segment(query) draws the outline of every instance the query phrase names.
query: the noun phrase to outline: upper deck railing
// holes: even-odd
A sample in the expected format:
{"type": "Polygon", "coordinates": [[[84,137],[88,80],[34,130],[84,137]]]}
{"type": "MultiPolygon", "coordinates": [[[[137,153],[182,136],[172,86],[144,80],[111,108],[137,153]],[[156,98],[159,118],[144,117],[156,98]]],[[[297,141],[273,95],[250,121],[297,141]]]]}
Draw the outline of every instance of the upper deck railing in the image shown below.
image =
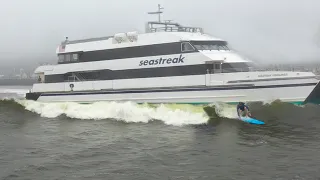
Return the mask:
{"type": "Polygon", "coordinates": [[[152,21],[147,23],[146,26],[146,33],[157,32],[194,32],[194,33],[198,32],[203,33],[203,29],[199,27],[184,27],[177,23],[172,23],[171,20],[167,20],[163,21],[161,19],[161,14],[164,12],[161,10],[165,9],[159,4],[158,5],[158,10],[153,12],[148,12],[148,14],[157,15],[158,15],[158,21],[152,21]],[[161,26],[159,27],[154,27],[156,26],[161,26]]]}
{"type": "Polygon", "coordinates": [[[181,26],[181,25],[177,23],[163,22],[148,22],[146,26],[146,31],[147,33],[154,32],[190,32],[195,33],[200,32],[198,33],[203,33],[203,28],[197,27],[191,27],[181,26]]]}

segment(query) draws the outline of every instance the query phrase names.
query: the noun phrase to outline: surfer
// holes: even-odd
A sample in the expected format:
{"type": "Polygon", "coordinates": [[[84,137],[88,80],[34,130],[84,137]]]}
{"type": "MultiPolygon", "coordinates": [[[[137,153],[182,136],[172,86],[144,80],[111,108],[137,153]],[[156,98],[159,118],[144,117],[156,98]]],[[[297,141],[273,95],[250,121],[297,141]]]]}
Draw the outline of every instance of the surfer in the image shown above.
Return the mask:
{"type": "Polygon", "coordinates": [[[249,107],[242,102],[239,102],[237,106],[237,112],[240,119],[240,115],[243,116],[245,116],[250,117],[251,115],[250,110],[249,112],[249,107]]]}

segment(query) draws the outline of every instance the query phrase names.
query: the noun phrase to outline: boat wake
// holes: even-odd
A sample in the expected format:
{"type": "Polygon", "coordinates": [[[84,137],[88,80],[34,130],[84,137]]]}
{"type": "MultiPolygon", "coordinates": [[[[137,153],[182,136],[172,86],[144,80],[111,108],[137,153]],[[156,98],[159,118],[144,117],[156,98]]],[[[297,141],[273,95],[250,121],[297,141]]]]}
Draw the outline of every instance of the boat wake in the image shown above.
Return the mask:
{"type": "MultiPolygon", "coordinates": [[[[47,118],[55,118],[61,116],[66,116],[73,119],[94,120],[113,119],[111,120],[122,121],[128,123],[148,123],[156,120],[161,121],[165,124],[178,126],[189,125],[207,124],[210,120],[223,118],[232,119],[237,118],[236,109],[235,111],[236,105],[232,105],[223,103],[215,103],[207,106],[199,105],[169,104],[137,104],[133,102],[97,102],[90,104],[83,104],[72,102],[50,103],[46,103],[33,101],[22,99],[19,94],[16,98],[4,98],[0,96],[0,106],[4,106],[12,108],[16,105],[21,109],[21,107],[26,110],[47,118]]],[[[287,103],[279,102],[260,102],[262,103],[248,105],[253,108],[264,109],[268,106],[278,106],[279,104],[283,107],[287,103]]]]}
{"type": "MultiPolygon", "coordinates": [[[[61,116],[66,116],[73,119],[92,120],[101,120],[108,119],[130,123],[147,123],[158,120],[162,121],[164,124],[177,126],[206,124],[210,122],[210,120],[223,118],[230,119],[237,119],[236,109],[236,105],[233,105],[221,103],[217,103],[206,106],[200,105],[170,104],[137,104],[133,102],[97,102],[90,104],[83,104],[72,102],[46,103],[21,99],[16,99],[8,98],[6,99],[0,100],[0,107],[3,106],[13,108],[19,106],[17,110],[22,108],[30,112],[36,113],[42,117],[51,118],[55,118],[61,116]]],[[[264,111],[270,111],[274,113],[276,112],[272,109],[282,110],[279,107],[285,108],[287,106],[296,106],[278,101],[275,101],[270,104],[262,102],[248,105],[254,109],[255,114],[260,114],[267,113],[264,111]]]]}
{"type": "Polygon", "coordinates": [[[182,125],[203,124],[208,121],[208,117],[204,111],[201,111],[201,107],[198,108],[190,106],[191,107],[177,108],[173,108],[172,106],[163,104],[156,106],[145,104],[141,105],[130,102],[121,103],[115,102],[97,102],[90,104],[82,104],[70,102],[58,103],[42,103],[33,101],[23,100],[18,101],[18,103],[25,107],[26,110],[36,113],[43,117],[54,118],[59,116],[64,115],[70,118],[81,119],[95,120],[110,119],[118,120],[126,122],[145,123],[156,120],[160,120],[169,125],[182,125]]]}

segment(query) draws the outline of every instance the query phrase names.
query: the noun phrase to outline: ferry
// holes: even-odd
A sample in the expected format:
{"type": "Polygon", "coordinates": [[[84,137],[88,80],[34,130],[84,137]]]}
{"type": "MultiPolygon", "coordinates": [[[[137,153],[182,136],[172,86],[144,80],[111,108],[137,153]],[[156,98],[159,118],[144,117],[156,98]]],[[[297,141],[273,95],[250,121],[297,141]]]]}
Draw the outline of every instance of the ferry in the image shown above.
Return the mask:
{"type": "Polygon", "coordinates": [[[134,31],[115,34],[111,36],[70,41],[67,37],[56,49],[58,60],[57,64],[40,66],[34,72],[39,77],[37,83],[33,84],[32,89],[26,95],[26,99],[44,102],[69,102],[90,103],[98,101],[113,101],[122,102],[129,101],[139,103],[164,103],[209,104],[216,102],[230,103],[245,102],[256,102],[278,100],[286,102],[301,104],[311,102],[319,102],[320,96],[320,85],[314,73],[310,72],[278,71],[260,71],[255,69],[255,63],[230,48],[227,41],[210,35],[204,32],[203,28],[184,26],[173,21],[161,21],[162,7],[158,4],[158,11],[149,13],[158,15],[158,21],[147,21],[145,32],[141,33],[134,31]]]}

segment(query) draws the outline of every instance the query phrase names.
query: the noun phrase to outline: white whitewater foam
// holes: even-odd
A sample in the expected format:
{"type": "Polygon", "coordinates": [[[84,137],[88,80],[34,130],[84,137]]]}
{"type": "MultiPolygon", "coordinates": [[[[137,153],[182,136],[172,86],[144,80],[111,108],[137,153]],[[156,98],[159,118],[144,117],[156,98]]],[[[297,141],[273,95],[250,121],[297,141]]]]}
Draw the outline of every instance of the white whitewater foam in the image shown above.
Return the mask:
{"type": "Polygon", "coordinates": [[[214,106],[216,112],[219,117],[223,117],[233,119],[238,117],[236,109],[236,105],[232,105],[223,103],[214,103],[210,105],[213,106],[214,106]]]}
{"type": "Polygon", "coordinates": [[[175,109],[169,108],[164,105],[160,105],[157,107],[153,108],[140,105],[130,102],[121,103],[117,102],[97,102],[90,104],[82,104],[70,102],[56,103],[44,103],[32,101],[24,100],[21,101],[17,100],[18,103],[22,105],[28,110],[37,113],[43,117],[52,118],[57,117],[63,114],[70,118],[85,119],[98,120],[105,119],[109,118],[126,122],[138,122],[147,123],[153,120],[160,120],[169,125],[175,125],[177,126],[195,124],[202,124],[207,123],[208,119],[207,115],[203,112],[190,112],[179,109],[175,109]]]}

